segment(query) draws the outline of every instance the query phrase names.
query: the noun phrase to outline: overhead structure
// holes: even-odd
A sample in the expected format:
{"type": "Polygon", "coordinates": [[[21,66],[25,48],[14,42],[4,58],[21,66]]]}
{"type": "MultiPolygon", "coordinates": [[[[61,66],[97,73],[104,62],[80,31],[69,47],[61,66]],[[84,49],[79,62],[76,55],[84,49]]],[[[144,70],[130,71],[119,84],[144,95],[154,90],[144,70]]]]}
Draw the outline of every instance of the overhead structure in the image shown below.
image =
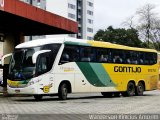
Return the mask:
{"type": "Polygon", "coordinates": [[[46,11],[41,9],[22,2],[18,0],[0,0],[0,33],[13,33],[17,34],[18,33],[22,33],[25,35],[40,35],[59,34],[76,34],[78,31],[78,26],[77,22],[72,21],[68,19],[52,13],[46,11]]]}
{"type": "MultiPolygon", "coordinates": [[[[15,45],[24,42],[24,36],[44,35],[57,34],[77,34],[78,30],[78,26],[77,22],[75,22],[63,17],[46,11],[28,4],[22,2],[18,0],[0,0],[0,49],[0,60],[3,55],[10,53],[14,50],[15,45]]],[[[5,61],[5,65],[3,68],[3,81],[4,93],[6,93],[7,80],[8,68],[9,59],[5,61]]]]}

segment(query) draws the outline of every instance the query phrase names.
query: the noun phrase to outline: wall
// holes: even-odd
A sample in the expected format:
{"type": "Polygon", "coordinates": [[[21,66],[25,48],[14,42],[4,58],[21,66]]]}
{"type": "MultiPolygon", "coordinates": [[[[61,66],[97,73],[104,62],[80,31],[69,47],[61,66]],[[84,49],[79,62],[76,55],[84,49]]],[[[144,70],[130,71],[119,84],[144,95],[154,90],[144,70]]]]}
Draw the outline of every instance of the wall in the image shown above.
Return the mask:
{"type": "MultiPolygon", "coordinates": [[[[3,42],[3,55],[13,52],[15,45],[14,41],[15,43],[14,36],[9,35],[7,36],[6,37],[4,41],[6,42],[3,42]]],[[[5,60],[5,64],[9,64],[9,60],[11,59],[7,58],[5,60]]]]}

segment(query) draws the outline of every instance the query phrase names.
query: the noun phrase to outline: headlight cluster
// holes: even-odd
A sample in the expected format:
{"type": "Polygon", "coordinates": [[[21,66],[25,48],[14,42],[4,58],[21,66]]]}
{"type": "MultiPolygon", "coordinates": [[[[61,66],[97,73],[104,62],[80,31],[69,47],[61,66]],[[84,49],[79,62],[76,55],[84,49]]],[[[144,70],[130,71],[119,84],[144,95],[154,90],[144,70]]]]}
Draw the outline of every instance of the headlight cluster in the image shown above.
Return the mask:
{"type": "Polygon", "coordinates": [[[33,82],[32,80],[28,82],[27,86],[29,86],[35,83],[33,82]]]}
{"type": "Polygon", "coordinates": [[[42,80],[37,79],[39,80],[33,79],[29,81],[27,85],[28,86],[32,85],[39,82],[40,81],[42,80]]]}

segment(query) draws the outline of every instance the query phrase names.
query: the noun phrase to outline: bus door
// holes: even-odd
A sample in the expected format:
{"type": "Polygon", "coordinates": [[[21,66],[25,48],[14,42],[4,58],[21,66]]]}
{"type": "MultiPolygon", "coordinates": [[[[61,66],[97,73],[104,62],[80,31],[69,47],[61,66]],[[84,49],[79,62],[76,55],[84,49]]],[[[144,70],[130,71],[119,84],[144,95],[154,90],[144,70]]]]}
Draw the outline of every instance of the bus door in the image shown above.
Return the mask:
{"type": "Polygon", "coordinates": [[[38,62],[36,67],[37,67],[36,73],[37,72],[39,83],[39,87],[37,87],[38,91],[38,93],[47,94],[52,92],[54,88],[53,83],[53,76],[51,72],[48,72],[51,70],[52,66],[52,62],[50,58],[48,53],[46,53],[39,55],[38,60],[38,62]]]}

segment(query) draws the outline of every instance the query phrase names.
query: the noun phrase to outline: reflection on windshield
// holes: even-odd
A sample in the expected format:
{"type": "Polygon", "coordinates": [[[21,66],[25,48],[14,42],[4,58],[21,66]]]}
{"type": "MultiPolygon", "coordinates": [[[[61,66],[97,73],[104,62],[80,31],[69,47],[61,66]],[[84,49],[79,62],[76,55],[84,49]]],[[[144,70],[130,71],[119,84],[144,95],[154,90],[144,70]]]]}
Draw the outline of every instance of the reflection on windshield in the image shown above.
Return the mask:
{"type": "Polygon", "coordinates": [[[32,55],[41,48],[37,47],[36,48],[20,49],[15,51],[12,57],[10,64],[9,73],[9,77],[11,77],[13,79],[18,79],[23,80],[31,78],[35,73],[35,64],[32,63],[32,55]]]}

